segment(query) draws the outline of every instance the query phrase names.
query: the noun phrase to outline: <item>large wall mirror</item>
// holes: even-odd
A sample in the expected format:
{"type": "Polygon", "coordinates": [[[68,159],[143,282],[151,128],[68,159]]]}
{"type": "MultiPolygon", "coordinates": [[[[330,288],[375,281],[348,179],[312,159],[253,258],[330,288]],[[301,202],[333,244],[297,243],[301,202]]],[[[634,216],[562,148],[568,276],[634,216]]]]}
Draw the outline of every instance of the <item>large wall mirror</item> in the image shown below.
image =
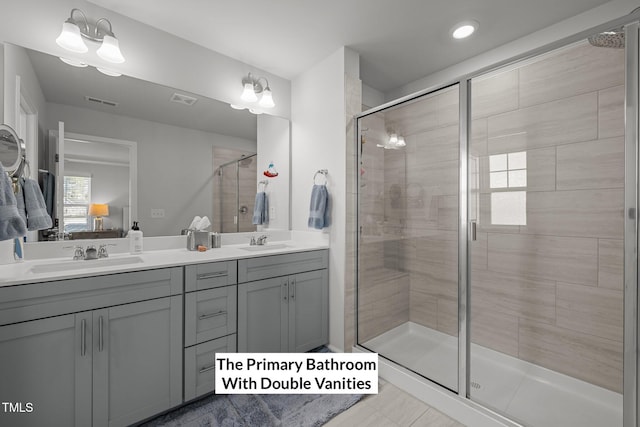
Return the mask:
{"type": "MultiPolygon", "coordinates": [[[[82,238],[84,230],[93,230],[94,216],[88,215],[92,205],[108,205],[108,215],[103,217],[103,237],[124,236],[133,220],[138,220],[145,236],[176,235],[189,226],[194,216],[208,216],[212,222],[211,230],[227,232],[256,230],[250,224],[254,198],[261,172],[271,160],[269,148],[274,144],[268,133],[263,143],[258,136],[258,117],[245,110],[234,110],[226,103],[191,93],[125,76],[107,76],[94,67],[74,67],[53,56],[14,45],[5,44],[4,94],[5,122],[9,113],[10,121],[19,122],[22,114],[36,118],[22,121],[36,129],[30,133],[37,135],[26,147],[32,146],[32,167],[44,188],[43,177],[53,176],[56,202],[52,214],[59,222],[58,238],[63,233],[74,233],[76,238],[82,238]],[[237,160],[246,178],[237,180],[225,179],[228,166],[237,160]],[[244,227],[225,226],[229,221],[239,223],[250,223],[244,227]]],[[[279,214],[279,228],[288,228],[289,200],[279,214]]],[[[289,190],[288,177],[281,177],[279,191],[289,190]]],[[[41,232],[35,239],[44,240],[56,237],[41,232]]],[[[288,133],[288,120],[274,118],[285,122],[288,133]]],[[[84,236],[96,239],[95,233],[84,236]]],[[[288,171],[288,163],[281,168],[288,171]]],[[[288,134],[283,139],[288,144],[288,134]]]]}

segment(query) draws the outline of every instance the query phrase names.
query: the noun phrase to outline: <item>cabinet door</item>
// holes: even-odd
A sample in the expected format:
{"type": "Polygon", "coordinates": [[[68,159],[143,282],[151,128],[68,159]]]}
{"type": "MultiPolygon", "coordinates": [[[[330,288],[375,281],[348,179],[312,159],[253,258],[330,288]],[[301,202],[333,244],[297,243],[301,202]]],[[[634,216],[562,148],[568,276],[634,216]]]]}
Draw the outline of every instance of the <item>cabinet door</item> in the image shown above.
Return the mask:
{"type": "Polygon", "coordinates": [[[288,278],[283,276],[278,278],[262,280],[238,285],[238,352],[286,352],[288,348],[288,278]]]}
{"type": "Polygon", "coordinates": [[[0,395],[3,402],[20,403],[22,410],[27,410],[26,403],[32,403],[32,412],[12,413],[0,408],[0,426],[38,426],[42,425],[77,426],[91,425],[91,312],[86,312],[37,320],[0,327],[0,395]]]}
{"type": "Polygon", "coordinates": [[[93,364],[94,370],[93,403],[94,407],[93,426],[124,426],[156,414],[181,403],[182,399],[182,296],[174,296],[97,310],[93,311],[93,364]]]}
{"type": "Polygon", "coordinates": [[[289,318],[289,352],[305,352],[328,342],[328,276],[327,269],[297,274],[289,278],[290,297],[289,318]]]}
{"type": "Polygon", "coordinates": [[[236,350],[236,335],[234,334],[228,336],[205,342],[185,349],[185,402],[194,398],[210,392],[214,390],[215,380],[215,367],[214,362],[216,353],[234,353],[236,350]]]}

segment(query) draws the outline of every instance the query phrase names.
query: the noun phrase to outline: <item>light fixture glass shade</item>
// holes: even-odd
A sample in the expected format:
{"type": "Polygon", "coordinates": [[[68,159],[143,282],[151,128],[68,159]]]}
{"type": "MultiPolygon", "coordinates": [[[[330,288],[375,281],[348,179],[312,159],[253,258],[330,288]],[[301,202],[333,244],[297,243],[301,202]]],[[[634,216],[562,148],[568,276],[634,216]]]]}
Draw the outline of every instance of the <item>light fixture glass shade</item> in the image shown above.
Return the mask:
{"type": "Polygon", "coordinates": [[[74,59],[59,57],[59,59],[63,62],[67,64],[75,67],[84,68],[88,66],[89,65],[81,61],[74,59]]]}
{"type": "Polygon", "coordinates": [[[257,100],[257,96],[254,90],[253,83],[248,82],[244,84],[244,88],[241,97],[242,100],[248,102],[254,102],[257,100]]]}
{"type": "Polygon", "coordinates": [[[113,77],[118,77],[122,75],[121,73],[115,71],[104,69],[105,68],[96,67],[97,70],[101,73],[108,76],[113,77]]]}
{"type": "Polygon", "coordinates": [[[239,110],[243,110],[247,107],[241,106],[243,105],[234,104],[230,104],[230,106],[232,109],[239,110]]]}
{"type": "Polygon", "coordinates": [[[275,104],[273,100],[272,93],[269,87],[268,87],[263,91],[262,96],[259,102],[259,105],[264,108],[272,108],[276,105],[275,104]]]}
{"type": "Polygon", "coordinates": [[[391,145],[395,145],[397,143],[398,139],[398,138],[397,134],[393,133],[392,133],[389,138],[389,142],[391,145]]]}
{"type": "Polygon", "coordinates": [[[56,43],[61,47],[67,50],[77,53],[86,53],[88,50],[88,48],[82,39],[79,27],[75,24],[67,21],[63,23],[62,31],[56,40],[56,43]]]}
{"type": "Polygon", "coordinates": [[[406,145],[406,143],[404,137],[400,136],[397,139],[396,146],[399,147],[405,147],[406,145]]]}
{"type": "Polygon", "coordinates": [[[249,108],[249,112],[253,114],[258,115],[263,114],[263,111],[259,110],[260,109],[249,108]]]}
{"type": "Polygon", "coordinates": [[[96,52],[99,57],[106,61],[113,63],[122,63],[126,61],[122,54],[119,48],[119,44],[118,40],[114,37],[109,35],[105,35],[101,46],[96,52]]]}

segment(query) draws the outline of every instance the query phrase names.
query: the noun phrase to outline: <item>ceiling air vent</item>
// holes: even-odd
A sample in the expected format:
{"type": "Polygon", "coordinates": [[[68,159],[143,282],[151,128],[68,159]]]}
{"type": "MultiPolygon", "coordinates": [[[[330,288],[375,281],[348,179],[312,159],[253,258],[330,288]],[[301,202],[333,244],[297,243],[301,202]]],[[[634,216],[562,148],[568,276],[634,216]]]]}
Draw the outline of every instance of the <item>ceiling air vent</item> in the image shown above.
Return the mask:
{"type": "Polygon", "coordinates": [[[173,94],[170,99],[173,103],[174,102],[185,105],[190,106],[194,105],[197,101],[198,99],[194,97],[182,94],[177,93],[173,93],[173,94]]]}
{"type": "Polygon", "coordinates": [[[118,103],[113,101],[106,100],[94,97],[89,96],[85,96],[85,100],[91,102],[98,104],[101,104],[109,106],[116,107],[118,106],[118,103]]]}

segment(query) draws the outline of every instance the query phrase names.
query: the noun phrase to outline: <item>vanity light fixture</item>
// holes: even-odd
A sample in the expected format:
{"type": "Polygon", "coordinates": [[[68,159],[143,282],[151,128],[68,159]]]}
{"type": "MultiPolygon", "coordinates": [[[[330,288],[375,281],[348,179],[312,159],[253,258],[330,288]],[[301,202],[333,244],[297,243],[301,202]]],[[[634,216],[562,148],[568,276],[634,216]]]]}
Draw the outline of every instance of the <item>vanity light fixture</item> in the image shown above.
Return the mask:
{"type": "Polygon", "coordinates": [[[88,48],[83,39],[84,38],[101,44],[96,53],[99,57],[108,62],[119,64],[126,61],[119,48],[119,43],[112,30],[112,26],[109,20],[105,18],[101,18],[96,21],[95,25],[90,25],[84,12],[78,8],[73,8],[68,19],[63,24],[62,30],[56,41],[58,45],[65,49],[75,53],[86,53],[88,48]],[[82,19],[74,18],[74,14],[78,16],[82,19]]]}
{"type": "Polygon", "coordinates": [[[387,141],[383,144],[377,144],[376,146],[380,148],[389,149],[399,149],[405,147],[406,143],[404,137],[395,133],[391,133],[387,141]]]}
{"type": "MultiPolygon", "coordinates": [[[[270,87],[268,81],[265,77],[256,77],[249,73],[248,75],[242,79],[243,90],[240,99],[248,103],[257,103],[257,106],[263,108],[273,108],[275,105],[270,87]],[[260,82],[264,80],[264,84],[260,82]],[[260,98],[257,97],[261,94],[260,98]]],[[[240,109],[249,108],[249,111],[254,114],[260,114],[263,112],[258,109],[251,107],[245,107],[231,103],[231,107],[235,109],[240,109]]]]}
{"type": "Polygon", "coordinates": [[[451,32],[451,36],[455,39],[462,39],[466,38],[470,36],[478,29],[479,25],[477,21],[473,20],[467,20],[469,21],[464,21],[457,24],[452,28],[451,32]]]}

